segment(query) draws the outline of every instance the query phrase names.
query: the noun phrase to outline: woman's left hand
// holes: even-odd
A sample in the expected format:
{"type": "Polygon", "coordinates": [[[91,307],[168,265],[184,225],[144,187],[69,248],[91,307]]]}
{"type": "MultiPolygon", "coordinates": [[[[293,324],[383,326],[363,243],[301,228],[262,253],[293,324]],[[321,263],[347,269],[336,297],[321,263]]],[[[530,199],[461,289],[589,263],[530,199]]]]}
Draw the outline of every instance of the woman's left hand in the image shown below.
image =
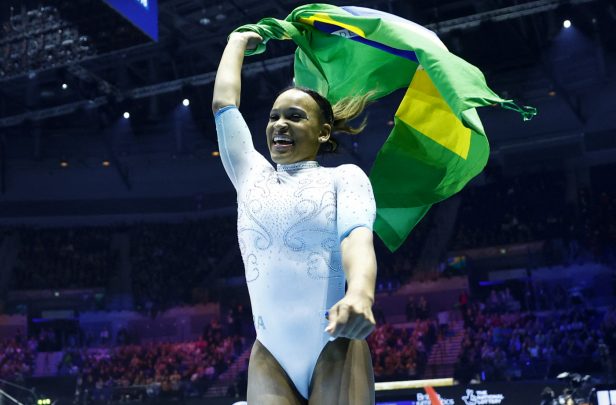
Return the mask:
{"type": "Polygon", "coordinates": [[[364,339],[372,332],[376,324],[372,310],[373,300],[366,296],[348,293],[329,310],[328,318],[329,323],[325,330],[328,333],[333,337],[345,337],[351,339],[364,339]]]}

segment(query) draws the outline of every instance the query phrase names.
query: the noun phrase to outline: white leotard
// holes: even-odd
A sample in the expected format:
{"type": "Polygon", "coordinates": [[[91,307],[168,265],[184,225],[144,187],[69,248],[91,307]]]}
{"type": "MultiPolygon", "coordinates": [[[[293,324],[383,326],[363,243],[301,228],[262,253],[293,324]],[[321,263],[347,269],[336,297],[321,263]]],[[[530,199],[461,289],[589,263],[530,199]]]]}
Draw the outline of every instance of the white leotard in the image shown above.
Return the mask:
{"type": "Polygon", "coordinates": [[[278,165],[276,169],[254,148],[248,127],[237,108],[231,106],[221,109],[216,115],[216,125],[221,158],[226,171],[237,191],[238,199],[238,238],[242,255],[258,340],[270,351],[289,376],[300,393],[307,398],[312,374],[318,358],[330,336],[323,331],[327,325],[325,312],[344,296],[345,278],[341,263],[340,242],[356,227],[372,228],[375,216],[375,203],[370,183],[364,172],[356,165],[343,165],[336,168],[323,168],[315,160],[286,165],[278,165]]]}

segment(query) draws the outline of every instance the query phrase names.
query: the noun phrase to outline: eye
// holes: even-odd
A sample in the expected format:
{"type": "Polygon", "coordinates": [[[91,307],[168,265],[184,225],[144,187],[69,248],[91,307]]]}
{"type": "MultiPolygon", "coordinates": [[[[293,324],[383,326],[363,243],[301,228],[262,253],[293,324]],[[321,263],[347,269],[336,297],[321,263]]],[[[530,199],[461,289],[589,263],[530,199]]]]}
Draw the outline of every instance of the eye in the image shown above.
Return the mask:
{"type": "Polygon", "coordinates": [[[301,119],[303,117],[300,114],[297,113],[291,114],[290,119],[291,117],[291,119],[296,121],[301,119]]]}
{"type": "Polygon", "coordinates": [[[269,119],[270,121],[274,121],[278,119],[279,117],[279,115],[277,114],[270,114],[269,119]]]}

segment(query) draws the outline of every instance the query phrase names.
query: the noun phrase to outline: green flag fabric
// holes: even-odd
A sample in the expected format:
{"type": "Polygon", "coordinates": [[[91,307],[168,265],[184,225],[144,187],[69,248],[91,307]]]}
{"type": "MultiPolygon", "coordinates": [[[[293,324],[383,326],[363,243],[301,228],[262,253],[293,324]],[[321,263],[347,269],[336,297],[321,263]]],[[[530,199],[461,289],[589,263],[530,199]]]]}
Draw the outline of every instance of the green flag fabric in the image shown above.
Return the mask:
{"type": "Polygon", "coordinates": [[[537,113],[532,107],[519,107],[510,100],[502,99],[488,87],[480,70],[450,52],[433,32],[412,22],[384,12],[361,7],[341,7],[325,4],[308,4],[297,8],[284,20],[265,18],[257,23],[239,27],[238,31],[254,30],[265,39],[258,48],[246,54],[263,53],[269,39],[291,39],[298,45],[295,55],[294,70],[296,85],[315,89],[333,103],[351,95],[373,91],[375,100],[403,87],[407,90],[394,116],[395,124],[387,140],[377,155],[369,176],[372,184],[377,205],[377,217],[373,228],[391,251],[398,248],[432,205],[458,192],[485,167],[489,154],[489,144],[475,107],[497,105],[518,111],[526,121],[537,113]]]}

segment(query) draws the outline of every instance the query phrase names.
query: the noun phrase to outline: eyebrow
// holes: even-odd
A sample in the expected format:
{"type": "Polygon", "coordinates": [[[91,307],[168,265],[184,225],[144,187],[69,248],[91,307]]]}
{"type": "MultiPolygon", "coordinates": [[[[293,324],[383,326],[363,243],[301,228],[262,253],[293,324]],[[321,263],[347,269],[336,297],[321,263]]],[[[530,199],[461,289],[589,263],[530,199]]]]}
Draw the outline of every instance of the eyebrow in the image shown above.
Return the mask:
{"type": "MultiPolygon", "coordinates": [[[[298,107],[289,107],[285,110],[288,112],[297,112],[302,113],[307,116],[308,116],[308,113],[304,110],[298,107]]],[[[270,113],[275,112],[279,112],[279,109],[275,108],[274,108],[272,109],[271,109],[270,113]]]]}

